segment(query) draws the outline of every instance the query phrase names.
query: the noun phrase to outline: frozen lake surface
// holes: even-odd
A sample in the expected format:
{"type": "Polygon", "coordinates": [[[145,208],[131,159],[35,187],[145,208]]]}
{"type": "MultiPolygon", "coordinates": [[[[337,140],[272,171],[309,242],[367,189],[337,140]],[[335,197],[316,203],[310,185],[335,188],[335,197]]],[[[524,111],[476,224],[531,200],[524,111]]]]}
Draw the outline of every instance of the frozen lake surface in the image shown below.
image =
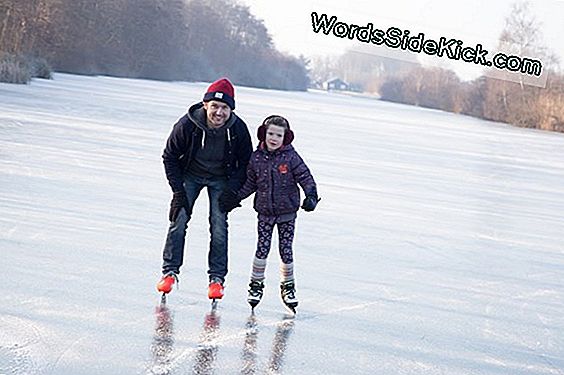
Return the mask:
{"type": "Polygon", "coordinates": [[[207,298],[207,197],[198,199],[188,234],[187,254],[179,288],[170,295],[166,308],[161,306],[154,286],[159,277],[170,195],[160,156],[171,127],[191,103],[201,100],[207,84],[173,83],[57,74],[53,81],[35,80],[28,86],[0,84],[0,374],[357,374],[564,374],[564,134],[525,130],[447,113],[362,98],[318,92],[300,93],[236,88],[237,113],[247,122],[256,146],[255,130],[265,116],[276,113],[288,117],[297,136],[294,144],[315,175],[322,200],[314,213],[299,212],[295,242],[297,294],[301,302],[295,319],[287,315],[278,296],[278,255],[275,249],[270,253],[265,296],[253,317],[246,302],[246,291],[255,244],[255,216],[250,199],[230,216],[230,266],[225,297],[214,314],[207,298]]]}

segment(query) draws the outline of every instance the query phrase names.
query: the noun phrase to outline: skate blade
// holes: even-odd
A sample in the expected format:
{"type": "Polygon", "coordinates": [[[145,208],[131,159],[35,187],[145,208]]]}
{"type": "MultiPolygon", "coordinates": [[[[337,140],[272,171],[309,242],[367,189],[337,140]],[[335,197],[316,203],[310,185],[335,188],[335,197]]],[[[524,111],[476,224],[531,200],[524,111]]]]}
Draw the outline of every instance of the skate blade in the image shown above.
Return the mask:
{"type": "Polygon", "coordinates": [[[294,304],[285,304],[286,308],[290,311],[295,315],[296,313],[296,307],[299,305],[296,303],[294,304]]]}
{"type": "Polygon", "coordinates": [[[212,312],[216,311],[217,309],[219,300],[217,299],[212,299],[211,306],[212,312]]]}
{"type": "Polygon", "coordinates": [[[167,293],[163,293],[161,296],[161,305],[166,305],[167,299],[167,293]]]}

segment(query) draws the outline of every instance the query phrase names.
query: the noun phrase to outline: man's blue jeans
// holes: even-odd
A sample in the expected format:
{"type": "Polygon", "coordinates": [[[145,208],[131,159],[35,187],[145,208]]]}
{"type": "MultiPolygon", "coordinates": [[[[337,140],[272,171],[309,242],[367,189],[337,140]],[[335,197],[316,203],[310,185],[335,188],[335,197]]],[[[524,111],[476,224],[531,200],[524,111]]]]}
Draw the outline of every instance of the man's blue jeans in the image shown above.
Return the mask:
{"type": "Polygon", "coordinates": [[[171,222],[169,228],[163,252],[163,273],[172,272],[179,273],[179,270],[183,263],[186,230],[192,214],[192,208],[202,189],[207,186],[209,201],[209,217],[210,241],[208,257],[208,272],[210,279],[214,277],[218,277],[224,280],[228,271],[227,267],[228,263],[228,234],[227,213],[221,212],[219,208],[219,198],[226,186],[226,178],[220,177],[204,178],[188,174],[184,180],[184,187],[190,208],[188,212],[182,208],[175,222],[171,222]]]}

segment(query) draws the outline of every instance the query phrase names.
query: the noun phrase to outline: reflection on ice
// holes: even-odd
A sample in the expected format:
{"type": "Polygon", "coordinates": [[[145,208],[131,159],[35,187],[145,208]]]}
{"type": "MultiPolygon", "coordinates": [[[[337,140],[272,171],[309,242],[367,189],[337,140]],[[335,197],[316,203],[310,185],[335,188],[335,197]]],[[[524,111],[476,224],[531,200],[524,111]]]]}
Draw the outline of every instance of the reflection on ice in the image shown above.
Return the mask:
{"type": "MultiPolygon", "coordinates": [[[[268,373],[281,373],[283,365],[284,355],[288,345],[288,340],[293,330],[294,324],[294,316],[286,315],[281,322],[277,322],[277,329],[273,341],[271,349],[270,358],[266,371],[268,373]]],[[[256,317],[253,312],[247,321],[246,326],[245,340],[241,357],[242,361],[241,374],[253,374],[257,373],[257,343],[259,330],[256,317]]]]}
{"type": "Polygon", "coordinates": [[[242,362],[241,374],[255,374],[257,365],[256,363],[257,355],[257,343],[258,329],[257,324],[256,317],[253,312],[249,317],[246,324],[246,328],[245,339],[243,347],[242,356],[242,362]]]}
{"type": "Polygon", "coordinates": [[[153,356],[153,363],[149,373],[157,375],[166,375],[170,374],[171,368],[171,357],[173,350],[174,339],[173,320],[172,314],[165,304],[161,304],[155,309],[156,321],[155,331],[151,347],[151,351],[153,356]]]}
{"type": "Polygon", "coordinates": [[[276,333],[273,341],[272,350],[270,361],[268,368],[270,373],[280,373],[283,365],[284,354],[287,348],[289,338],[293,330],[294,325],[294,321],[293,316],[286,316],[282,321],[278,323],[276,333]]]}
{"type": "Polygon", "coordinates": [[[198,347],[193,369],[193,374],[212,374],[214,369],[213,365],[217,355],[218,347],[217,339],[219,335],[220,316],[217,314],[215,308],[212,311],[206,314],[204,321],[203,329],[200,336],[200,341],[198,347]]]}

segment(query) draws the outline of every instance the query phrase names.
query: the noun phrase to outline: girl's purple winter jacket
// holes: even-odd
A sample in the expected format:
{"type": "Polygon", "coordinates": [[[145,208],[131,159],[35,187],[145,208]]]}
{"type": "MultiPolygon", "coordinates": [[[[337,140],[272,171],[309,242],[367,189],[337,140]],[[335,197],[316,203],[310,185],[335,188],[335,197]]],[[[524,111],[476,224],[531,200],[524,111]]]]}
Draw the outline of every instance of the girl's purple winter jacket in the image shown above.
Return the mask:
{"type": "Polygon", "coordinates": [[[254,202],[254,208],[261,216],[274,217],[298,212],[300,205],[299,183],[306,195],[317,194],[315,182],[307,166],[291,144],[283,146],[274,152],[268,152],[262,141],[252,154],[247,169],[247,180],[238,193],[239,198],[244,199],[256,191],[254,202]]]}

